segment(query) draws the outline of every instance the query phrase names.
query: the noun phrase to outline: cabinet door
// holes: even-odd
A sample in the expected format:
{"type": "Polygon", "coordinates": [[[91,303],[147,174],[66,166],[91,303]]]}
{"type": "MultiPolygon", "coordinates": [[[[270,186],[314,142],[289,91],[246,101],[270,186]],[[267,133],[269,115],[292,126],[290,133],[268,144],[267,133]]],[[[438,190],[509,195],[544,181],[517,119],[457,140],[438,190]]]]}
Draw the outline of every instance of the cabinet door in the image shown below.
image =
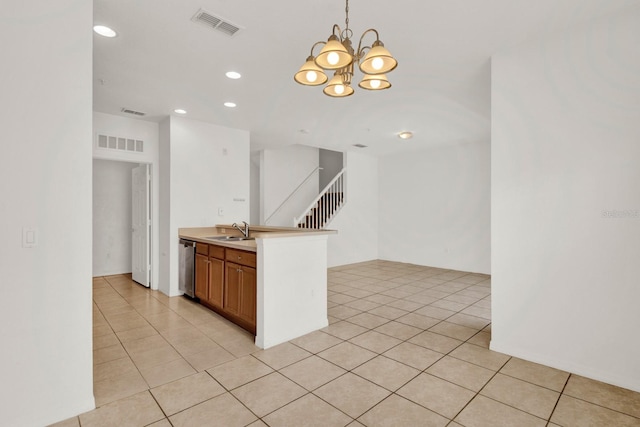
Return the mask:
{"type": "Polygon", "coordinates": [[[195,258],[195,296],[201,300],[207,301],[209,297],[208,293],[209,283],[209,261],[208,256],[196,253],[195,258]]]}
{"type": "Polygon", "coordinates": [[[216,307],[223,308],[224,275],[225,271],[224,266],[224,260],[213,258],[209,258],[209,280],[208,299],[209,303],[216,307]]]}
{"type": "Polygon", "coordinates": [[[248,322],[255,328],[256,320],[256,285],[257,281],[256,276],[256,268],[241,266],[240,289],[239,317],[248,322]]]}
{"type": "Polygon", "coordinates": [[[241,265],[229,262],[226,262],[225,266],[226,270],[224,292],[224,310],[233,315],[238,316],[239,312],[240,300],[241,265]]]}

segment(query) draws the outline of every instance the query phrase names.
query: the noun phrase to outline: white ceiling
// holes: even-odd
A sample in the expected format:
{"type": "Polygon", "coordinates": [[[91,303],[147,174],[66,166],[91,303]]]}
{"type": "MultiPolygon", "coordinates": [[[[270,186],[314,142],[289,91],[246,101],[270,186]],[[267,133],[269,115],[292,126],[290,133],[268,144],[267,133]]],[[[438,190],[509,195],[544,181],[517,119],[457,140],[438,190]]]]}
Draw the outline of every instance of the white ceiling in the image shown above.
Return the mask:
{"type": "MultiPolygon", "coordinates": [[[[94,0],[94,23],[111,26],[119,34],[113,40],[94,35],[94,111],[133,117],[121,112],[122,107],[147,113],[145,120],[160,121],[177,108],[185,108],[188,118],[251,131],[251,149],[297,144],[304,144],[343,151],[356,150],[351,144],[360,143],[369,146],[361,152],[378,155],[433,146],[487,140],[490,132],[490,56],[504,48],[637,4],[640,0],[447,0],[351,0],[349,18],[356,45],[361,33],[372,27],[379,31],[381,39],[399,62],[397,69],[387,75],[393,88],[379,92],[369,92],[354,86],[357,92],[349,98],[335,99],[324,96],[321,87],[305,87],[294,82],[293,76],[309,54],[312,43],[328,38],[335,23],[344,28],[344,0],[94,0]],[[232,38],[190,20],[200,8],[244,28],[232,38]],[[414,131],[414,139],[403,141],[395,135],[402,130],[414,131]],[[243,73],[241,80],[230,80],[224,76],[229,69],[243,73]],[[222,105],[226,101],[237,102],[238,108],[230,109],[222,105]]],[[[370,34],[365,40],[369,45],[373,40],[370,34]]],[[[362,75],[356,70],[356,83],[362,75]]]]}

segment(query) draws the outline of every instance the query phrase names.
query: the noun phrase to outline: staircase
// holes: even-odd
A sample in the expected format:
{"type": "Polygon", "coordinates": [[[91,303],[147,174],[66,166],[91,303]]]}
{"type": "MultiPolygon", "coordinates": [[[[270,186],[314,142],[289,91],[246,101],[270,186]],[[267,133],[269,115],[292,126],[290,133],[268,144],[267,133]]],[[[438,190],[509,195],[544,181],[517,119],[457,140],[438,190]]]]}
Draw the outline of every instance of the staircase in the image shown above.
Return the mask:
{"type": "Polygon", "coordinates": [[[342,169],[336,176],[323,190],[313,202],[308,207],[299,218],[294,218],[294,226],[299,228],[316,229],[321,229],[325,227],[344,205],[346,203],[345,192],[345,181],[346,169],[342,169]]]}

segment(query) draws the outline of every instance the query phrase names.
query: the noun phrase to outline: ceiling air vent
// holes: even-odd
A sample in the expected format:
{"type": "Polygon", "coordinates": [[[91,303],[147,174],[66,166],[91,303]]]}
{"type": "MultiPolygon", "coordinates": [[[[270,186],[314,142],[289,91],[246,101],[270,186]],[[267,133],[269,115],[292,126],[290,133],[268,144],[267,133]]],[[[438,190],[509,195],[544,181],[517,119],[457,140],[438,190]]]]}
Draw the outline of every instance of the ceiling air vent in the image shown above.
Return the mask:
{"type": "Polygon", "coordinates": [[[142,112],[141,112],[125,108],[123,108],[122,107],[121,112],[138,116],[144,116],[147,114],[142,112]]]}
{"type": "Polygon", "coordinates": [[[192,21],[200,23],[208,27],[223,33],[231,38],[233,36],[242,28],[238,26],[229,22],[223,18],[215,16],[201,9],[193,16],[192,21]]]}
{"type": "Polygon", "coordinates": [[[367,146],[362,144],[356,143],[358,144],[353,144],[354,147],[361,148],[367,148],[367,146]]]}

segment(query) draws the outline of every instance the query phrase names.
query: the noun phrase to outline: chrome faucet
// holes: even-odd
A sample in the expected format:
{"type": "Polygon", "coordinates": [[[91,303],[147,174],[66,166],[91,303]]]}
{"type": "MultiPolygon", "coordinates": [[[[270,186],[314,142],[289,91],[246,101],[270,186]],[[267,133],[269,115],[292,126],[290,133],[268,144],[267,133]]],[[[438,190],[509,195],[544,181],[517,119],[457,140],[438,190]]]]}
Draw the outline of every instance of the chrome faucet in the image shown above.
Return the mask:
{"type": "Polygon", "coordinates": [[[234,223],[231,226],[237,229],[242,233],[245,238],[248,238],[249,236],[249,224],[243,220],[244,228],[241,228],[238,224],[234,223]]]}

